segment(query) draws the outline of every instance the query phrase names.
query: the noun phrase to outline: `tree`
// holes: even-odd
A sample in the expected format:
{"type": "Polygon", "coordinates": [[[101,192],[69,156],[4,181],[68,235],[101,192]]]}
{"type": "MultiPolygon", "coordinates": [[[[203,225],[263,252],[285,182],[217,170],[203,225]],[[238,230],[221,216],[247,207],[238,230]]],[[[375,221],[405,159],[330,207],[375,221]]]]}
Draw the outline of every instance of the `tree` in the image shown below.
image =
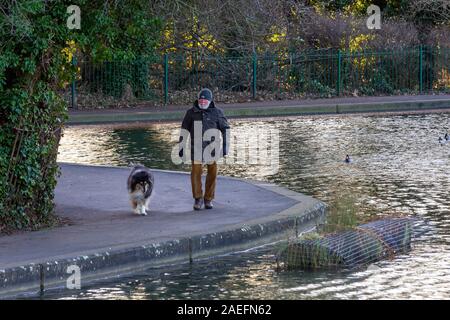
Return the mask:
{"type": "Polygon", "coordinates": [[[67,105],[58,94],[59,90],[72,79],[76,70],[71,63],[71,57],[75,52],[93,57],[97,61],[113,58],[132,59],[144,55],[148,57],[155,54],[156,41],[160,38],[161,20],[151,14],[150,8],[151,2],[135,0],[112,0],[108,1],[90,0],[71,1],[63,0],[8,0],[0,2],[0,194],[0,230],[8,228],[34,228],[54,222],[53,197],[58,169],[56,162],[58,143],[62,127],[67,116],[67,105]],[[69,30],[65,24],[68,17],[67,7],[73,4],[81,6],[81,30],[69,30]]]}
{"type": "Polygon", "coordinates": [[[418,29],[420,34],[420,38],[422,43],[426,43],[427,34],[429,33],[431,29],[437,26],[444,25],[450,26],[450,0],[413,0],[410,4],[407,11],[408,12],[407,17],[416,25],[418,29]]]}

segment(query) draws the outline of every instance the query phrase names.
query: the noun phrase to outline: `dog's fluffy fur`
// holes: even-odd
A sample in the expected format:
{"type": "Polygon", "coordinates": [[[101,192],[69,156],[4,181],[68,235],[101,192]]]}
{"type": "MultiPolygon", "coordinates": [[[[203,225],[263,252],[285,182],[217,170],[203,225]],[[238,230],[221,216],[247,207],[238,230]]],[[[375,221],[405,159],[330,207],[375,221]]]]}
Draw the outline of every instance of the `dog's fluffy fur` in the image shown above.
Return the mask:
{"type": "Polygon", "coordinates": [[[130,197],[131,204],[133,209],[136,214],[141,215],[147,215],[146,209],[147,211],[154,184],[154,177],[150,170],[144,166],[140,165],[135,165],[132,170],[128,178],[127,183],[127,187],[130,197]]]}

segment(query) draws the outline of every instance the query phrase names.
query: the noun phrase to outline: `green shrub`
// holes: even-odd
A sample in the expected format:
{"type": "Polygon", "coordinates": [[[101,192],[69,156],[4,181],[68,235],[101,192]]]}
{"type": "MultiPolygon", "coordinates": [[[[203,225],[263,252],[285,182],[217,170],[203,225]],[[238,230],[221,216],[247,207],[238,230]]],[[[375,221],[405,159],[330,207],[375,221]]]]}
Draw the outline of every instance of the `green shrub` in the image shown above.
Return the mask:
{"type": "MultiPolygon", "coordinates": [[[[80,0],[75,2],[83,9],[82,30],[69,30],[66,26],[68,15],[66,11],[68,6],[72,4],[70,0],[47,1],[23,0],[2,2],[0,6],[0,86],[0,232],[12,229],[35,229],[54,222],[53,202],[58,170],[56,160],[60,134],[67,115],[67,105],[57,93],[74,78],[77,70],[71,63],[72,49],[100,62],[109,59],[118,59],[122,61],[130,61],[139,56],[150,57],[154,55],[155,41],[159,36],[161,27],[159,19],[152,16],[150,9],[151,3],[137,0],[108,2],[97,0],[80,0]]],[[[146,72],[138,72],[139,76],[146,72]]]]}

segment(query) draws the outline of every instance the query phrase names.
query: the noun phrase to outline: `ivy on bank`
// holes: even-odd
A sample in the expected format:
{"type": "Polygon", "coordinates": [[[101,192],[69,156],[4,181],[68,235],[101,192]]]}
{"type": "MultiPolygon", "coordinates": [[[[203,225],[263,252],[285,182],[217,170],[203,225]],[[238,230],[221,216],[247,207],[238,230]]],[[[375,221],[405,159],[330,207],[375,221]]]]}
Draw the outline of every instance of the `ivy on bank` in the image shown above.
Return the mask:
{"type": "Polygon", "coordinates": [[[67,104],[56,92],[71,81],[77,71],[70,61],[70,54],[84,55],[97,61],[113,58],[125,60],[143,56],[150,57],[154,55],[155,46],[161,30],[161,21],[150,14],[146,7],[151,2],[134,0],[129,1],[121,0],[110,1],[90,0],[71,1],[61,0],[38,1],[33,0],[5,1],[0,3],[0,91],[0,232],[16,229],[34,229],[53,224],[55,220],[53,198],[57,181],[58,169],[56,161],[58,146],[64,123],[67,118],[67,104]],[[68,5],[77,4],[82,8],[83,15],[81,30],[69,30],[66,25],[68,5]],[[73,46],[74,52],[67,50],[68,46],[73,46]]]}

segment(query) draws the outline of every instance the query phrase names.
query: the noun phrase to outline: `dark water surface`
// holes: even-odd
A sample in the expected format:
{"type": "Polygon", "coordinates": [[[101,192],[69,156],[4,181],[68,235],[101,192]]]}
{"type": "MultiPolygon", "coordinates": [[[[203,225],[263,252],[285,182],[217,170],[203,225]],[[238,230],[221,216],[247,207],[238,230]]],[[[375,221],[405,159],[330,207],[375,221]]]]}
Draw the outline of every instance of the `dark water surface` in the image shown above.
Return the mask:
{"type": "MultiPolygon", "coordinates": [[[[432,233],[414,242],[412,251],[408,254],[378,263],[362,270],[350,272],[276,272],[275,255],[277,244],[197,263],[192,266],[180,266],[149,270],[145,274],[84,288],[80,291],[64,291],[47,296],[48,298],[127,299],[228,299],[409,299],[450,299],[450,143],[441,146],[437,141],[450,127],[450,114],[422,114],[402,116],[305,117],[282,119],[231,120],[232,130],[250,131],[260,127],[280,130],[279,171],[274,174],[266,166],[235,164],[220,166],[219,174],[269,181],[312,196],[329,203],[344,201],[350,193],[361,207],[381,215],[404,214],[421,218],[433,229],[432,233]],[[350,165],[343,163],[346,154],[350,154],[353,160],[350,165]]],[[[93,164],[126,166],[131,162],[140,162],[150,167],[174,170],[187,170],[188,167],[172,164],[171,153],[178,124],[151,124],[140,127],[87,126],[66,128],[61,144],[59,161],[93,164]]]]}

